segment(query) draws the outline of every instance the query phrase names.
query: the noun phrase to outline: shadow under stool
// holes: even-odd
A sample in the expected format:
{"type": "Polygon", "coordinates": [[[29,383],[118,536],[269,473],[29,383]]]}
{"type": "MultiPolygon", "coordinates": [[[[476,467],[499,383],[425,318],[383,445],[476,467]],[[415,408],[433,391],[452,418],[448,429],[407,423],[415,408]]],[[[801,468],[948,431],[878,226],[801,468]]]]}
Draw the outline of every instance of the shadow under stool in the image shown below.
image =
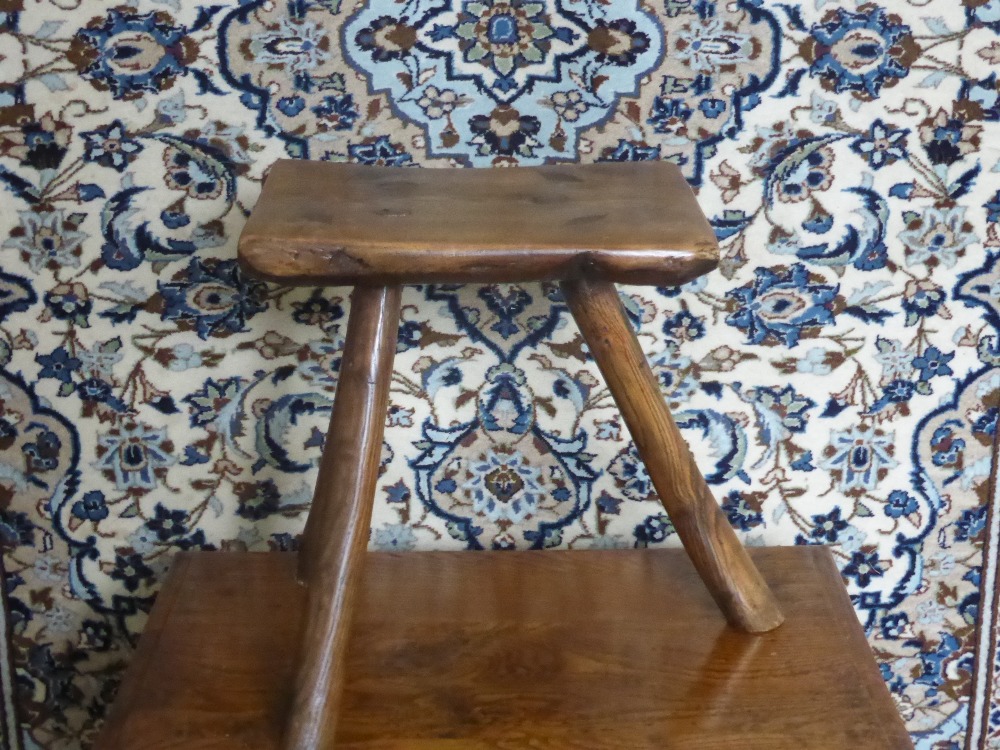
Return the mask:
{"type": "Polygon", "coordinates": [[[743,549],[680,434],[622,308],[614,283],[675,286],[713,270],[719,258],[715,237],[678,167],[669,163],[566,165],[493,170],[403,169],[285,160],[275,163],[239,242],[239,257],[246,272],[284,284],[354,286],[339,380],[313,502],[299,554],[196,552],[177,555],[97,746],[101,750],[787,750],[900,750],[913,747],[882,679],[829,550],[822,546],[743,549]],[[496,283],[557,280],[685,549],[501,552],[366,552],[404,283],[496,283]]]}

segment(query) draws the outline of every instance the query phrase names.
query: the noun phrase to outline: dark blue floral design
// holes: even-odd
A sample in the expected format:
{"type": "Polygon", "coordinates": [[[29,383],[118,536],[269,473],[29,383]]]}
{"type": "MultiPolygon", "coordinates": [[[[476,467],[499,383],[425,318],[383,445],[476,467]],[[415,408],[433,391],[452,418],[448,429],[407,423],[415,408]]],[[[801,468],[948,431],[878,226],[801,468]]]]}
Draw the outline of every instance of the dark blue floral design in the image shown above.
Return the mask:
{"type": "Polygon", "coordinates": [[[983,505],[963,511],[960,517],[954,524],[956,541],[964,541],[976,538],[985,532],[988,512],[988,506],[983,505]]]}
{"type": "Polygon", "coordinates": [[[163,320],[193,321],[195,330],[201,338],[206,339],[211,335],[222,336],[243,330],[248,319],[267,308],[265,285],[259,282],[245,279],[235,260],[217,261],[213,264],[204,263],[199,259],[192,259],[187,268],[176,277],[174,281],[159,284],[159,290],[164,302],[163,320]]]}
{"type": "Polygon", "coordinates": [[[973,433],[986,436],[988,438],[994,437],[997,433],[997,429],[1000,424],[1000,407],[989,407],[983,414],[975,419],[972,426],[973,433]]]}
{"type": "Polygon", "coordinates": [[[6,273],[0,268],[0,321],[4,320],[7,316],[24,311],[37,301],[37,295],[29,280],[20,276],[6,273]]]}
{"type": "Polygon", "coordinates": [[[904,635],[909,624],[909,617],[905,612],[888,614],[881,621],[880,627],[883,637],[890,639],[898,639],[904,635]]]}
{"type": "Polygon", "coordinates": [[[88,648],[92,649],[98,652],[103,652],[107,651],[111,648],[114,641],[114,631],[109,623],[93,620],[85,620],[81,627],[81,638],[88,648]]]}
{"type": "Polygon", "coordinates": [[[913,366],[919,370],[921,380],[927,381],[934,377],[951,375],[954,372],[948,364],[954,359],[955,353],[950,353],[946,354],[942,352],[935,346],[930,346],[923,354],[918,356],[913,359],[913,366]]]}
{"type": "Polygon", "coordinates": [[[320,104],[314,106],[311,110],[318,119],[321,129],[326,130],[339,131],[350,130],[360,115],[350,94],[343,95],[331,95],[324,98],[320,104]]]}
{"type": "Polygon", "coordinates": [[[99,521],[109,516],[109,508],[107,507],[104,494],[98,490],[94,490],[85,493],[81,500],[76,501],[73,505],[71,511],[74,516],[82,520],[99,521]]]}
{"type": "Polygon", "coordinates": [[[390,503],[408,503],[413,494],[403,480],[399,480],[395,484],[385,487],[386,501],[390,503]]]}
{"type": "Polygon", "coordinates": [[[110,578],[121,581],[127,591],[134,592],[142,586],[151,584],[154,579],[154,572],[145,562],[141,554],[134,553],[116,555],[114,566],[110,573],[110,578]]]}
{"type": "Polygon", "coordinates": [[[964,439],[956,436],[955,428],[961,425],[955,420],[949,420],[936,429],[932,435],[930,442],[932,453],[932,463],[939,467],[954,467],[956,471],[955,477],[962,462],[966,443],[964,439]]]}
{"type": "Polygon", "coordinates": [[[715,119],[722,115],[727,110],[727,105],[724,100],[716,98],[710,98],[701,101],[698,107],[705,116],[710,119],[715,119]]]}
{"type": "Polygon", "coordinates": [[[589,32],[587,39],[588,47],[596,53],[597,62],[607,62],[620,66],[634,65],[638,56],[649,48],[651,40],[646,34],[637,30],[637,25],[633,20],[623,18],[610,21],[599,20],[589,32]],[[622,39],[628,39],[627,45],[622,43],[622,39]]]}
{"type": "Polygon", "coordinates": [[[398,337],[397,351],[402,352],[419,346],[423,328],[420,323],[410,320],[405,320],[400,323],[398,337]]]}
{"type": "Polygon", "coordinates": [[[876,119],[872,124],[867,135],[860,137],[851,144],[852,151],[864,157],[872,168],[877,169],[893,164],[898,160],[907,158],[907,153],[905,139],[909,133],[909,129],[897,128],[887,124],[880,119],[876,119]]]}
{"type": "Polygon", "coordinates": [[[946,295],[943,289],[928,280],[911,280],[906,283],[901,303],[902,308],[906,314],[905,324],[909,326],[914,325],[922,318],[932,317],[938,313],[945,301],[946,295]]]}
{"type": "Polygon", "coordinates": [[[997,223],[995,222],[1000,222],[1000,189],[994,195],[984,206],[987,211],[987,221],[997,223]]]}
{"type": "MultiPolygon", "coordinates": [[[[194,200],[204,200],[220,197],[230,186],[230,177],[224,159],[216,158],[219,154],[212,148],[201,151],[195,149],[189,144],[176,139],[164,152],[164,162],[166,167],[165,182],[171,188],[185,194],[194,200]]],[[[182,210],[168,210],[160,216],[169,227],[174,228],[187,225],[191,219],[182,210]]]]}
{"type": "Polygon", "coordinates": [[[540,122],[537,117],[530,115],[521,115],[517,110],[505,104],[493,110],[489,116],[477,115],[470,119],[469,125],[473,135],[472,143],[478,145],[480,154],[493,154],[511,156],[518,154],[530,157],[537,144],[535,137],[540,131],[540,122]]]}
{"type": "Polygon", "coordinates": [[[97,378],[88,378],[79,384],[77,391],[79,396],[86,401],[91,401],[101,403],[108,401],[113,397],[113,390],[111,385],[105,381],[97,378]]]}
{"type": "Polygon", "coordinates": [[[383,166],[402,167],[412,163],[412,157],[399,147],[393,144],[387,136],[380,136],[372,140],[358,144],[352,144],[348,146],[348,152],[352,159],[362,164],[376,166],[383,166]]]}
{"type": "Polygon", "coordinates": [[[408,16],[404,15],[400,17],[388,16],[381,16],[375,19],[367,26],[356,33],[355,40],[359,48],[369,53],[376,62],[382,63],[408,56],[417,40],[417,33],[408,16]]]}
{"type": "Polygon", "coordinates": [[[119,172],[124,172],[127,167],[143,149],[142,144],[137,140],[130,137],[125,126],[121,120],[116,119],[106,127],[82,133],[85,141],[84,161],[94,162],[102,166],[112,168],[119,172]]]}
{"type": "Polygon", "coordinates": [[[656,97],[653,102],[651,114],[647,119],[647,123],[653,126],[655,132],[663,134],[683,135],[686,131],[686,124],[693,114],[693,110],[686,104],[684,99],[678,98],[668,99],[661,97],[656,97]]]}
{"type": "Polygon", "coordinates": [[[644,463],[640,460],[634,445],[630,445],[628,449],[621,451],[609,465],[608,472],[615,480],[617,485],[626,497],[632,500],[647,500],[654,496],[654,489],[644,463]]]}
{"type": "Polygon", "coordinates": [[[910,400],[916,391],[916,387],[914,383],[908,380],[897,379],[890,382],[883,387],[883,392],[879,399],[873,404],[868,413],[876,414],[891,403],[904,403],[910,400]]]}
{"type": "Polygon", "coordinates": [[[36,362],[42,366],[39,378],[53,378],[67,384],[72,382],[72,373],[80,368],[80,360],[70,355],[64,347],[60,347],[47,355],[39,354],[35,356],[36,362]]]}
{"type": "MultiPolygon", "coordinates": [[[[421,375],[421,384],[427,392],[436,394],[441,388],[457,385],[462,382],[462,372],[450,359],[440,362],[436,362],[427,368],[421,375]]],[[[502,381],[512,378],[508,381],[513,388],[509,393],[500,397],[500,401],[506,401],[508,396],[512,396],[518,400],[523,400],[523,396],[517,394],[517,386],[524,384],[524,375],[509,365],[500,365],[489,369],[487,377],[490,381],[495,383],[498,379],[502,381]]],[[[480,407],[486,406],[495,397],[488,395],[481,395],[480,407]]],[[[496,394],[496,389],[486,389],[487,393],[492,390],[496,394]]]]}
{"type": "Polygon", "coordinates": [[[873,578],[884,576],[885,571],[876,551],[859,550],[853,554],[849,562],[842,570],[844,576],[852,579],[861,587],[869,586],[873,578]]]}
{"type": "Polygon", "coordinates": [[[302,96],[295,96],[293,97],[282,97],[278,99],[275,105],[279,112],[288,116],[294,116],[298,114],[305,108],[306,103],[302,96]]]}
{"type": "Polygon", "coordinates": [[[240,483],[236,488],[236,494],[239,501],[239,505],[236,512],[240,517],[252,520],[261,520],[279,512],[281,495],[274,480],[268,479],[261,482],[252,482],[240,483]]]}
{"type": "Polygon", "coordinates": [[[508,287],[505,294],[500,285],[490,285],[479,289],[479,297],[485,302],[487,307],[499,319],[490,327],[506,340],[519,332],[520,328],[517,322],[517,318],[532,301],[532,297],[521,286],[514,286],[508,287]]]}
{"type": "Polygon", "coordinates": [[[82,76],[100,90],[109,90],[117,99],[135,99],[147,94],[154,94],[171,87],[177,77],[184,75],[197,56],[197,46],[187,37],[188,31],[182,27],[175,26],[172,18],[164,12],[137,13],[131,8],[124,6],[109,10],[103,19],[97,18],[77,32],[67,55],[82,76]]]}
{"type": "Polygon", "coordinates": [[[106,381],[95,377],[91,377],[80,382],[77,386],[77,394],[82,400],[97,403],[101,403],[106,404],[118,411],[124,411],[126,407],[124,403],[117,397],[114,394],[112,386],[106,381]]]}
{"type": "Polygon", "coordinates": [[[633,533],[635,538],[634,547],[639,548],[644,548],[650,545],[664,541],[667,537],[675,532],[673,524],[667,515],[661,513],[647,517],[642,523],[636,526],[633,533]]]}
{"type": "Polygon", "coordinates": [[[71,133],[69,126],[65,123],[55,119],[50,113],[37,120],[29,120],[21,126],[21,133],[24,143],[22,163],[37,170],[55,169],[60,165],[67,152],[71,133]]]}
{"type": "MultiPolygon", "coordinates": [[[[998,86],[998,76],[995,71],[984,79],[963,81],[958,100],[963,104],[968,103],[979,110],[975,113],[980,115],[983,120],[997,122],[1000,118],[1000,86],[998,86]]],[[[997,17],[1000,23],[1000,12],[997,17]]]]}
{"type": "Polygon", "coordinates": [[[59,284],[44,295],[44,301],[50,313],[56,319],[69,321],[80,327],[89,327],[88,317],[93,306],[85,286],[79,282],[59,284]]]}
{"type": "Polygon", "coordinates": [[[601,156],[600,161],[628,162],[653,161],[660,159],[660,146],[652,146],[642,143],[620,140],[615,148],[606,150],[601,156]]]}
{"type": "Polygon", "coordinates": [[[735,310],[725,319],[728,324],[745,331],[751,343],[760,344],[770,340],[781,342],[790,347],[795,346],[803,335],[808,335],[809,331],[834,322],[833,304],[840,287],[813,282],[806,267],[795,263],[790,269],[757,268],[753,283],[728,292],[726,296],[734,302],[735,310]]]}
{"type": "MultiPolygon", "coordinates": [[[[129,187],[111,197],[102,212],[102,228],[105,241],[101,249],[102,258],[108,267],[123,271],[135,269],[145,260],[175,260],[191,254],[199,246],[190,241],[171,240],[166,244],[160,243],[151,232],[147,221],[135,227],[129,220],[136,213],[137,196],[147,192],[147,187],[129,187]]],[[[112,313],[111,317],[119,314],[128,319],[133,316],[139,300],[135,300],[132,305],[121,305],[121,312],[112,313]]],[[[164,215],[164,219],[175,228],[181,225],[175,216],[164,215]]]]}
{"type": "MultiPolygon", "coordinates": [[[[570,43],[581,35],[567,26],[551,26],[552,17],[547,13],[545,4],[529,0],[466,0],[462,5],[454,26],[435,26],[431,34],[436,42],[451,38],[456,38],[464,60],[490,69],[494,75],[489,78],[477,76],[473,79],[498,101],[509,101],[511,93],[519,88],[516,72],[537,67],[549,71],[547,61],[553,42],[570,43]]],[[[529,89],[536,76],[528,72],[522,90],[529,89]]]]}
{"type": "Polygon", "coordinates": [[[945,633],[936,647],[920,654],[922,673],[915,678],[915,682],[929,686],[928,696],[932,697],[938,693],[939,689],[947,680],[945,672],[948,661],[958,652],[960,645],[959,641],[953,634],[945,633]]]}
{"type": "Polygon", "coordinates": [[[146,525],[148,529],[154,533],[159,541],[166,542],[176,537],[182,536],[187,533],[187,514],[182,510],[172,510],[165,507],[161,503],[157,503],[154,509],[154,517],[148,520],[146,525]]]}
{"type": "Polygon", "coordinates": [[[35,433],[33,441],[25,443],[21,449],[26,461],[28,474],[44,473],[54,470],[58,466],[62,443],[59,437],[52,431],[43,427],[35,433]]]}
{"type": "Polygon", "coordinates": [[[813,527],[810,532],[810,536],[814,539],[829,543],[837,543],[840,533],[849,527],[849,523],[841,517],[841,509],[838,507],[826,514],[815,515],[812,517],[813,527]]]}
{"type": "MultiPolygon", "coordinates": [[[[779,201],[793,203],[803,201],[817,192],[827,190],[833,182],[832,170],[835,154],[828,148],[816,148],[814,149],[803,149],[802,153],[783,159],[784,164],[779,168],[780,162],[776,162],[773,178],[779,201]]],[[[807,225],[822,231],[825,220],[819,215],[807,221],[807,225]]],[[[794,153],[794,149],[803,144],[793,144],[789,149],[790,155],[794,153]]]]}
{"type": "Polygon", "coordinates": [[[318,325],[322,326],[342,318],[344,314],[343,307],[338,303],[331,301],[328,291],[323,288],[316,288],[306,301],[296,301],[292,303],[294,311],[291,316],[298,323],[309,325],[318,325]]]}
{"type": "Polygon", "coordinates": [[[929,159],[933,164],[950,165],[960,161],[966,154],[974,152],[980,145],[979,133],[981,129],[978,125],[969,122],[960,115],[951,115],[941,108],[935,115],[924,120],[919,127],[921,140],[929,159]]]}
{"type": "Polygon", "coordinates": [[[27,514],[19,511],[15,511],[8,508],[0,508],[0,546],[5,550],[12,550],[19,546],[33,546],[35,542],[35,532],[36,528],[27,514]]]}
{"type": "Polygon", "coordinates": [[[722,509],[731,524],[736,528],[742,531],[748,531],[764,523],[759,502],[755,502],[751,505],[743,494],[736,490],[728,492],[722,503],[722,509]]]}
{"type": "Polygon", "coordinates": [[[812,37],[803,48],[804,57],[810,64],[809,74],[818,77],[824,87],[836,92],[849,91],[866,98],[872,98],[878,95],[881,88],[892,86],[908,74],[910,65],[919,53],[919,47],[915,41],[908,26],[902,24],[898,16],[890,15],[883,9],[870,2],[858,7],[856,13],[840,7],[827,13],[823,20],[810,29],[812,37]]]}
{"type": "Polygon", "coordinates": [[[620,515],[620,510],[622,502],[622,498],[617,498],[609,494],[605,491],[602,491],[599,497],[596,499],[595,504],[601,514],[620,515]]]}
{"type": "Polygon", "coordinates": [[[11,446],[19,433],[17,425],[18,415],[12,415],[0,414],[0,450],[5,450],[11,446]]]}
{"type": "Polygon", "coordinates": [[[891,518],[899,518],[904,517],[916,512],[919,508],[917,501],[907,492],[900,490],[894,490],[889,496],[884,510],[886,515],[891,518]]]}
{"type": "Polygon", "coordinates": [[[253,465],[254,473],[264,466],[270,465],[288,473],[305,472],[311,467],[309,461],[295,460],[301,458],[301,452],[288,445],[285,436],[286,431],[310,415],[329,411],[330,403],[325,397],[314,393],[289,393],[270,402],[259,417],[256,428],[256,448],[261,458],[253,465]]]}

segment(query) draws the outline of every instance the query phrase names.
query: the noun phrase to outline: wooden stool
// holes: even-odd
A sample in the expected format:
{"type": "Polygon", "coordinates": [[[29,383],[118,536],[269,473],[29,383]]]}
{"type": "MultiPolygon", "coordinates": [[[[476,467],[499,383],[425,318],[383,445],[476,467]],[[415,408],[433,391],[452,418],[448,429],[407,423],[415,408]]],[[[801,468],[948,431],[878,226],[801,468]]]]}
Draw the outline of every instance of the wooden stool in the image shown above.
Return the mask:
{"type": "Polygon", "coordinates": [[[748,556],[720,509],[677,429],[623,310],[613,282],[678,286],[714,268],[719,255],[715,237],[678,168],[665,162],[482,170],[391,169],[282,160],[273,167],[238,247],[244,269],[285,284],[355,284],[338,386],[312,507],[299,556],[198,553],[179,556],[156,606],[98,748],[122,750],[178,748],[320,750],[336,748],[543,748],[547,750],[673,748],[892,750],[911,747],[826,548],[766,548],[748,556]],[[400,310],[401,283],[494,282],[558,280],[687,553],[668,551],[366,554],[400,310]]]}

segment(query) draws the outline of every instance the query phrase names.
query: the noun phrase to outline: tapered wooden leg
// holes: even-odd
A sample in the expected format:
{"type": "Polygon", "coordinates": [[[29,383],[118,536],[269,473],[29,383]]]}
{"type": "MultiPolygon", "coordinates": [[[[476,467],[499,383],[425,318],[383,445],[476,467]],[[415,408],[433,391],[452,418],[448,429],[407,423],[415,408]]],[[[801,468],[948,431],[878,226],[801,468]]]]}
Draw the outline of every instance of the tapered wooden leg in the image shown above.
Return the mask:
{"type": "Polygon", "coordinates": [[[353,607],[359,585],[369,534],[371,514],[381,452],[400,311],[401,287],[355,287],[339,379],[318,481],[300,555],[300,576],[308,586],[305,627],[300,643],[293,702],[283,741],[283,750],[328,750],[332,748],[343,677],[343,663],[353,607]]]}
{"type": "Polygon", "coordinates": [[[680,433],[661,394],[658,383],[637,341],[613,283],[593,280],[562,281],[562,290],[572,312],[622,414],[658,494],[696,568],[731,625],[749,632],[765,632],[782,624],[783,617],[767,585],[753,564],[715,500],[688,447],[680,433]]]}

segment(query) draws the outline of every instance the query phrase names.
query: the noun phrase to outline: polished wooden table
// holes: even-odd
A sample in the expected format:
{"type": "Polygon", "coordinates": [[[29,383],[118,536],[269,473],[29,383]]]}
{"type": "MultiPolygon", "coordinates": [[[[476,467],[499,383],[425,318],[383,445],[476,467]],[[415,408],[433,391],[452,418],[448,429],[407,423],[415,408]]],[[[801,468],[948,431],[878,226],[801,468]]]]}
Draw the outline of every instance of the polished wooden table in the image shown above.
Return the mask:
{"type": "MultiPolygon", "coordinates": [[[[369,553],[350,639],[336,748],[357,750],[902,750],[912,747],[876,666],[828,550],[822,547],[752,549],[750,553],[787,615],[784,625],[768,633],[750,636],[728,626],[682,550],[369,553]]],[[[295,554],[209,553],[180,554],[154,611],[99,748],[122,750],[277,750],[292,698],[296,642],[304,610],[305,590],[295,582],[295,554]]]]}

